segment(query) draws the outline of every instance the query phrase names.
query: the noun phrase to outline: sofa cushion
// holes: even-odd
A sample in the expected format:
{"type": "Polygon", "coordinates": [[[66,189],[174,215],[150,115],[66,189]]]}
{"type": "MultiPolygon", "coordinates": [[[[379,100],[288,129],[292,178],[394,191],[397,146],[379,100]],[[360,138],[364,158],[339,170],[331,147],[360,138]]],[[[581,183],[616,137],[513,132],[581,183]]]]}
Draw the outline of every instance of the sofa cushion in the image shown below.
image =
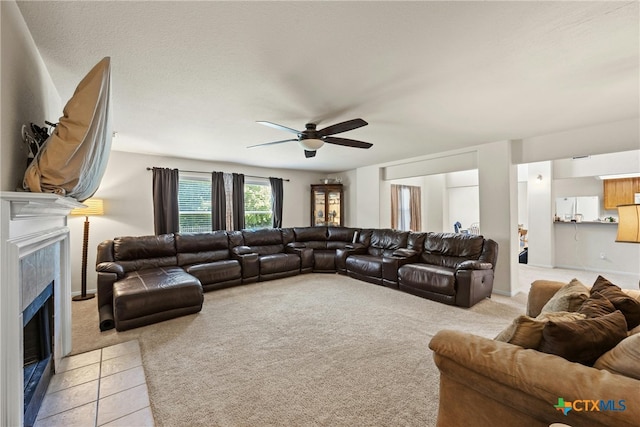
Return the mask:
{"type": "Polygon", "coordinates": [[[542,340],[538,350],[542,352],[560,356],[570,361],[584,364],[590,366],[603,354],[614,347],[627,336],[627,325],[623,314],[618,309],[616,312],[599,317],[568,322],[561,322],[549,321],[544,325],[542,340]]]}
{"type": "Polygon", "coordinates": [[[563,311],[576,312],[590,295],[588,288],[582,284],[579,280],[574,278],[573,280],[559,289],[542,308],[541,313],[550,312],[556,312],[563,311]]]}
{"type": "Polygon", "coordinates": [[[178,267],[167,267],[137,271],[129,274],[122,280],[115,282],[113,293],[113,305],[116,322],[148,316],[159,312],[170,311],[178,308],[202,305],[203,300],[202,287],[198,279],[178,267]]]}
{"type": "Polygon", "coordinates": [[[278,254],[265,255],[260,257],[260,274],[267,274],[285,272],[300,269],[300,257],[294,254],[276,253],[278,254]]]}
{"type": "Polygon", "coordinates": [[[378,278],[382,278],[382,258],[378,256],[368,255],[351,255],[346,260],[347,271],[354,272],[366,276],[378,278]]]}
{"type": "Polygon", "coordinates": [[[612,373],[634,378],[640,380],[640,334],[635,334],[624,339],[612,349],[601,356],[593,366],[598,369],[604,369],[612,373]]]}
{"type": "Polygon", "coordinates": [[[373,230],[368,248],[369,255],[380,256],[392,256],[394,251],[400,248],[404,248],[407,246],[408,236],[409,232],[406,232],[388,229],[381,229],[377,230],[373,230]]]}
{"type": "Polygon", "coordinates": [[[182,266],[191,264],[211,262],[230,258],[229,243],[226,231],[218,230],[213,232],[197,233],[175,233],[175,240],[177,252],[178,265],[182,266]]]}
{"type": "Polygon", "coordinates": [[[225,282],[227,281],[241,278],[242,274],[240,263],[236,260],[223,260],[215,262],[191,265],[184,267],[185,271],[199,279],[202,285],[206,285],[225,282]]]}
{"type": "Polygon", "coordinates": [[[591,294],[591,295],[582,305],[577,311],[584,314],[589,318],[598,317],[608,314],[612,313],[617,310],[615,307],[605,296],[598,292],[591,294]]]}
{"type": "Polygon", "coordinates": [[[616,309],[621,311],[625,317],[627,324],[629,330],[634,328],[640,324],[640,301],[637,300],[623,292],[621,288],[611,282],[602,276],[598,276],[591,290],[591,293],[600,293],[606,297],[613,305],[616,309]]]}
{"type": "Polygon", "coordinates": [[[408,264],[401,267],[398,271],[398,276],[400,284],[413,288],[449,296],[455,296],[456,289],[455,284],[455,270],[435,265],[417,263],[415,264],[408,264]]]}
{"type": "Polygon", "coordinates": [[[295,236],[295,242],[318,241],[325,241],[327,238],[327,227],[294,227],[293,229],[295,236]]]}
{"type": "Polygon", "coordinates": [[[338,227],[328,227],[327,230],[328,234],[327,235],[328,241],[336,241],[354,243],[357,236],[358,228],[338,227]]]}
{"type": "Polygon", "coordinates": [[[427,264],[437,265],[449,268],[456,268],[460,262],[472,259],[477,260],[482,253],[484,241],[484,236],[454,233],[436,233],[428,232],[424,242],[424,250],[422,254],[422,261],[427,264]]]}
{"type": "Polygon", "coordinates": [[[114,261],[122,261],[168,257],[172,257],[176,255],[175,243],[173,234],[162,234],[164,235],[144,236],[134,237],[128,236],[114,238],[114,261]]]}
{"type": "Polygon", "coordinates": [[[505,342],[523,347],[524,348],[537,349],[541,343],[543,330],[546,323],[551,320],[556,321],[570,321],[584,319],[587,317],[583,314],[567,312],[555,312],[553,313],[544,313],[540,315],[535,319],[525,315],[518,316],[509,326],[496,336],[495,340],[505,342]]]}
{"type": "Polygon", "coordinates": [[[257,230],[243,230],[242,233],[244,241],[244,245],[251,246],[281,245],[283,244],[281,232],[279,229],[261,229],[257,230]]]}
{"type": "Polygon", "coordinates": [[[113,242],[114,260],[120,264],[125,272],[131,272],[144,269],[173,266],[177,265],[177,261],[174,237],[174,234],[165,234],[157,236],[121,237],[115,238],[113,242]]]}

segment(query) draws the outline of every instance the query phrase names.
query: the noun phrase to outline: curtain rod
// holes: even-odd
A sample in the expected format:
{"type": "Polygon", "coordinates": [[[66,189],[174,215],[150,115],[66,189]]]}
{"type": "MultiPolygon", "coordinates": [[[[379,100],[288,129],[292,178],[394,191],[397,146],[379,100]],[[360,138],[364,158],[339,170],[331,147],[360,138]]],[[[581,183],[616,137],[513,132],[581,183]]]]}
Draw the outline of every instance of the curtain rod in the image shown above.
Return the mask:
{"type": "MultiPolygon", "coordinates": [[[[179,170],[179,172],[195,173],[204,174],[211,174],[212,172],[201,171],[189,170],[179,170]]],[[[269,177],[256,176],[250,175],[244,175],[244,176],[252,178],[268,179],[269,177]]],[[[145,169],[149,171],[153,170],[153,167],[148,167],[145,169]]],[[[284,179],[283,177],[282,181],[290,182],[290,179],[284,179]]]]}

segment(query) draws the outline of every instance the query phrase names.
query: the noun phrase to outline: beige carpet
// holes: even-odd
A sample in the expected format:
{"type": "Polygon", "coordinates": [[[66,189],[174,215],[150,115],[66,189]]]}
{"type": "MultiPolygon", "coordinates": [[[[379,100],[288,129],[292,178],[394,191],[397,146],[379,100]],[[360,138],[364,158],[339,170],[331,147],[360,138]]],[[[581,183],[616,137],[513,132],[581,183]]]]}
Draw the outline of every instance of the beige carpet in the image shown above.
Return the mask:
{"type": "Polygon", "coordinates": [[[133,339],[140,342],[153,412],[158,426],[434,426],[436,420],[439,376],[428,347],[429,339],[440,329],[457,329],[493,338],[517,315],[524,313],[525,295],[511,298],[496,296],[469,309],[454,307],[420,298],[401,292],[332,274],[308,274],[295,277],[206,293],[203,309],[200,313],[120,333],[115,330],[99,333],[96,301],[73,302],[73,353],[79,353],[133,339]]]}

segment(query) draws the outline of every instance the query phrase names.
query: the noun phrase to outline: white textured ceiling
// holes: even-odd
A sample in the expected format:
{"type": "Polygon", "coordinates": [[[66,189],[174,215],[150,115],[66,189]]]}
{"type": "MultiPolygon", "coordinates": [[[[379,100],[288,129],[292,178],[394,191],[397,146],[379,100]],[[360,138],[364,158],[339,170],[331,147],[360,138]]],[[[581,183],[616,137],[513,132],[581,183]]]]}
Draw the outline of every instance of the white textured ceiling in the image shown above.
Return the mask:
{"type": "Polygon", "coordinates": [[[64,103],[79,81],[104,55],[112,57],[113,124],[119,135],[112,143],[117,150],[281,168],[338,171],[499,140],[523,138],[639,116],[639,2],[184,2],[17,2],[64,103]],[[250,149],[245,146],[290,138],[290,134],[254,123],[260,119],[302,130],[307,122],[319,123],[318,128],[360,116],[370,125],[338,136],[374,143],[370,150],[324,145],[315,158],[307,159],[296,142],[250,149]]]}

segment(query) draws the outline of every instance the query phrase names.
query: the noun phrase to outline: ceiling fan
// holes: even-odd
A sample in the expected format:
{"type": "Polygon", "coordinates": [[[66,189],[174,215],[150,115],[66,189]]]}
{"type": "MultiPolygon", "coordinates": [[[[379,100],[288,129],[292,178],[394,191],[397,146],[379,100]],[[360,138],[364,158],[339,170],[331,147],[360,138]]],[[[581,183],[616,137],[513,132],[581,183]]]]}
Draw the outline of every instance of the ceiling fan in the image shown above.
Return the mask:
{"type": "Polygon", "coordinates": [[[247,147],[250,148],[261,146],[278,144],[287,142],[296,141],[304,148],[305,158],[310,158],[315,156],[317,150],[327,143],[350,147],[368,149],[374,144],[345,138],[335,137],[331,135],[352,130],[369,124],[362,119],[358,118],[329,126],[317,131],[315,123],[306,123],[306,130],[300,131],[267,121],[257,121],[261,124],[296,134],[297,138],[258,144],[247,147]]]}

